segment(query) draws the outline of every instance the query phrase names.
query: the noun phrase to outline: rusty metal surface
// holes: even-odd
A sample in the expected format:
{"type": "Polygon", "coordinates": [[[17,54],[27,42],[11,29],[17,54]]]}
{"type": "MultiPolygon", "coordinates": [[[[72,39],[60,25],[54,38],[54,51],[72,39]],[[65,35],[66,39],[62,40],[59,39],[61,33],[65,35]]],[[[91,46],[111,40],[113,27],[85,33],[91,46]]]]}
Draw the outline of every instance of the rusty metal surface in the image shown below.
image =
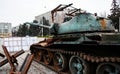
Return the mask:
{"type": "Polygon", "coordinates": [[[0,57],[4,58],[6,56],[4,54],[0,53],[0,57]]]}
{"type": "MultiPolygon", "coordinates": [[[[24,50],[21,50],[17,52],[12,55],[13,56],[16,58],[17,57],[24,53],[24,50]]],[[[7,63],[8,63],[8,59],[4,58],[6,59],[1,60],[0,63],[0,67],[1,67],[7,63]]]]}
{"type": "Polygon", "coordinates": [[[29,54],[28,53],[28,57],[26,58],[25,65],[23,62],[24,67],[22,69],[21,73],[23,74],[27,74],[28,71],[33,59],[34,55],[32,54],[33,55],[29,54]]]}
{"type": "Polygon", "coordinates": [[[4,46],[2,46],[5,54],[11,67],[11,71],[9,72],[13,71],[17,70],[16,69],[14,65],[14,62],[12,62],[12,59],[13,61],[16,60],[12,58],[12,57],[9,53],[6,47],[4,46]]]}
{"type": "Polygon", "coordinates": [[[62,11],[68,7],[69,7],[74,4],[65,5],[65,6],[61,4],[60,5],[56,7],[56,8],[51,11],[52,18],[52,22],[54,22],[54,13],[56,13],[58,11],[62,11]],[[63,7],[62,8],[62,6],[63,6],[63,7]]]}
{"type": "MultiPolygon", "coordinates": [[[[98,64],[99,66],[99,64],[104,62],[108,63],[111,62],[116,64],[120,62],[120,57],[118,56],[99,56],[93,55],[80,51],[77,52],[73,51],[67,51],[62,49],[58,49],[52,48],[53,49],[47,48],[46,48],[39,46],[41,47],[36,47],[36,50],[37,52],[33,53],[35,54],[40,52],[39,50],[38,52],[37,49],[40,50],[40,48],[42,52],[42,50],[47,52],[56,53],[54,52],[60,53],[71,56],[74,55],[78,56],[79,57],[88,62],[90,63],[88,64],[95,66],[92,64],[98,64]]],[[[68,73],[69,74],[69,71],[64,72],[60,72],[56,70],[56,68],[52,65],[51,64],[49,65],[45,64],[45,60],[44,62],[39,60],[40,59],[36,57],[40,56],[39,57],[41,56],[39,55],[35,57],[35,61],[39,62],[41,65],[41,63],[45,65],[46,67],[50,68],[54,71],[55,71],[59,74],[68,73]]],[[[43,57],[45,55],[44,53],[43,57]]],[[[35,51],[35,48],[34,49],[35,51]]],[[[95,70],[94,71],[95,73],[95,70]]]]}
{"type": "Polygon", "coordinates": [[[29,68],[32,62],[34,55],[32,54],[27,54],[27,56],[22,65],[19,72],[18,70],[17,72],[17,68],[16,68],[14,63],[16,63],[17,67],[18,65],[17,59],[14,57],[14,55],[11,56],[6,47],[7,46],[3,46],[2,44],[2,47],[6,56],[9,63],[11,67],[10,72],[8,73],[13,74],[27,74],[29,68]]]}

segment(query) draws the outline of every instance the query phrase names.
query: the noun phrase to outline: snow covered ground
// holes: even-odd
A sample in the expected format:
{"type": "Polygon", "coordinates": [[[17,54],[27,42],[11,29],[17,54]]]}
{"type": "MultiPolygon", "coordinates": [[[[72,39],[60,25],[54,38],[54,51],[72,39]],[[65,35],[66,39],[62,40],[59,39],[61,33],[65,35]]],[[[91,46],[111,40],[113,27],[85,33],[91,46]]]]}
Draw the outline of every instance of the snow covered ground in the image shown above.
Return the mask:
{"type": "Polygon", "coordinates": [[[34,43],[36,43],[40,41],[44,40],[44,38],[32,37],[10,37],[8,38],[0,38],[0,49],[1,53],[2,51],[1,45],[5,45],[7,48],[9,52],[11,52],[18,51],[22,49],[25,50],[29,50],[30,45],[34,43]]]}

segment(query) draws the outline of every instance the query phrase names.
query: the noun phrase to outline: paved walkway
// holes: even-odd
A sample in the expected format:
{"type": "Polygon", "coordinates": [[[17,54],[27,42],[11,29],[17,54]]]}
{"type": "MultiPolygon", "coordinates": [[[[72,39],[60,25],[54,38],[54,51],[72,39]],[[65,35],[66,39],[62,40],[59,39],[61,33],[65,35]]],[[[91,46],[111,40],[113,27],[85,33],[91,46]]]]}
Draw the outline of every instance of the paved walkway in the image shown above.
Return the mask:
{"type": "MultiPolygon", "coordinates": [[[[49,69],[40,64],[36,63],[38,62],[33,61],[29,69],[27,74],[58,74],[49,69]]],[[[17,58],[19,65],[17,68],[19,70],[26,56],[29,52],[30,51],[26,51],[26,52],[18,57],[17,58]]],[[[7,64],[1,67],[0,68],[0,74],[9,74],[10,66],[8,62],[7,64]]],[[[4,59],[2,58],[0,58],[0,61],[4,59]]]]}

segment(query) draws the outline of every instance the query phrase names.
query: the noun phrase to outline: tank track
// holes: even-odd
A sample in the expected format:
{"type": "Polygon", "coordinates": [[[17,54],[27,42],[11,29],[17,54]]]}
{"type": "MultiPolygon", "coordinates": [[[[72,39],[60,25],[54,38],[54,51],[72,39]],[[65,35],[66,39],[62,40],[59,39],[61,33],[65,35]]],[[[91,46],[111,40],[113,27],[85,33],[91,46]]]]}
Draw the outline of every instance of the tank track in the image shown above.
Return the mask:
{"type": "Polygon", "coordinates": [[[107,57],[96,56],[95,55],[93,56],[92,54],[92,56],[89,54],[88,54],[81,52],[70,51],[66,51],[62,49],[54,49],[50,50],[50,48],[45,48],[41,47],[38,49],[43,49],[47,51],[56,52],[66,54],[72,55],[76,55],[87,61],[94,63],[94,62],[98,63],[103,62],[120,62],[120,57],[109,57],[105,56],[107,57]]]}
{"type": "MultiPolygon", "coordinates": [[[[115,57],[103,56],[105,57],[101,56],[98,56],[89,54],[79,51],[80,52],[71,51],[67,51],[62,49],[58,49],[54,48],[53,50],[53,47],[51,51],[51,48],[37,47],[34,48],[36,49],[40,49],[45,51],[49,51],[55,53],[61,53],[67,55],[72,55],[70,56],[75,55],[76,55],[83,59],[84,60],[91,63],[97,63],[97,64],[105,62],[108,63],[106,62],[119,63],[120,61],[120,57],[115,57]]],[[[70,72],[69,71],[65,72],[60,72],[54,69],[54,67],[47,65],[45,63],[35,60],[35,61],[39,62],[47,67],[51,69],[59,74],[70,74],[70,72]]],[[[93,72],[92,74],[94,74],[93,72]]],[[[91,73],[90,72],[90,74],[91,74],[91,73]]]]}
{"type": "Polygon", "coordinates": [[[59,74],[70,74],[66,72],[60,72],[54,69],[55,68],[49,65],[47,65],[43,62],[38,61],[38,60],[35,59],[33,60],[40,64],[44,65],[46,67],[59,74]]]}

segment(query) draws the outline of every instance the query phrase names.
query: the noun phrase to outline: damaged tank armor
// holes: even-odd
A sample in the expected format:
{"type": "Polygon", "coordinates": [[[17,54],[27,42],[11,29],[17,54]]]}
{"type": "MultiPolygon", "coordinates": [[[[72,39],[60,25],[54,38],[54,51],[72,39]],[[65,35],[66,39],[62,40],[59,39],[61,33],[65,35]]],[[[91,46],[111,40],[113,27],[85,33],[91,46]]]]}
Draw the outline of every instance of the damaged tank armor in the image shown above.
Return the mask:
{"type": "MultiPolygon", "coordinates": [[[[115,33],[115,29],[111,23],[111,22],[109,19],[101,17],[99,17],[87,12],[81,12],[81,10],[80,9],[79,13],[74,11],[74,13],[73,14],[72,12],[66,15],[70,15],[75,14],[72,18],[72,19],[66,22],[59,24],[53,24],[51,27],[47,26],[49,28],[51,33],[54,36],[49,38],[48,38],[43,41],[40,42],[35,44],[32,44],[30,48],[31,53],[35,55],[34,60],[36,60],[38,62],[42,62],[47,66],[52,66],[54,70],[58,72],[59,73],[64,72],[74,74],[120,74],[120,54],[119,50],[120,46],[120,34],[116,32],[115,33]]],[[[64,7],[60,7],[63,5],[60,5],[52,11],[50,12],[64,10],[64,8],[69,7],[73,4],[68,4],[70,5],[65,5],[64,7]]],[[[42,27],[46,27],[46,26],[37,24],[35,23],[26,23],[33,25],[38,25],[42,27]]]]}

